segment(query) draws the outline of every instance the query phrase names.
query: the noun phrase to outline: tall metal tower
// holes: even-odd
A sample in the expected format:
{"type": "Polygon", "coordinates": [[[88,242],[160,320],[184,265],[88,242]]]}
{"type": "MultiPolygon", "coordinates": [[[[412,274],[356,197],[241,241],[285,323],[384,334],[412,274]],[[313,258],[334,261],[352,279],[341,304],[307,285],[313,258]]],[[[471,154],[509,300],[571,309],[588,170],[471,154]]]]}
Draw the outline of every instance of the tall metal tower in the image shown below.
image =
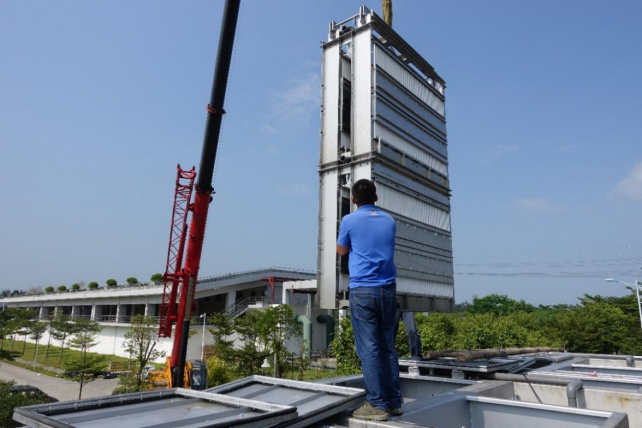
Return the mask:
{"type": "Polygon", "coordinates": [[[395,263],[398,271],[397,288],[403,309],[413,311],[451,311],[454,303],[454,289],[446,126],[445,121],[445,82],[435,71],[433,67],[376,14],[362,6],[358,14],[339,23],[330,22],[328,41],[323,44],[321,130],[318,278],[320,306],[324,308],[347,308],[348,272],[348,259],[336,256],[335,244],[342,217],[355,209],[350,202],[351,184],[364,177],[377,183],[378,206],[392,215],[397,223],[395,263]]]}

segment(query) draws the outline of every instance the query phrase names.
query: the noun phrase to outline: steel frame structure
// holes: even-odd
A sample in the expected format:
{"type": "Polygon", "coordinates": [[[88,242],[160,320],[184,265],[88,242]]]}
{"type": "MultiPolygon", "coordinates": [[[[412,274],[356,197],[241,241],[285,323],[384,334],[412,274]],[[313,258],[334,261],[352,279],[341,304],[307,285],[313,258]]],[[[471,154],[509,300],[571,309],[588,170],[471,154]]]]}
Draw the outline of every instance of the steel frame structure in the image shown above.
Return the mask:
{"type": "Polygon", "coordinates": [[[163,278],[164,285],[160,311],[159,337],[171,337],[172,326],[176,320],[176,305],[178,290],[183,278],[183,271],[182,267],[187,231],[187,223],[191,207],[190,203],[196,175],[194,166],[189,170],[183,170],[178,163],[173,209],[167,257],[166,269],[163,278]]]}

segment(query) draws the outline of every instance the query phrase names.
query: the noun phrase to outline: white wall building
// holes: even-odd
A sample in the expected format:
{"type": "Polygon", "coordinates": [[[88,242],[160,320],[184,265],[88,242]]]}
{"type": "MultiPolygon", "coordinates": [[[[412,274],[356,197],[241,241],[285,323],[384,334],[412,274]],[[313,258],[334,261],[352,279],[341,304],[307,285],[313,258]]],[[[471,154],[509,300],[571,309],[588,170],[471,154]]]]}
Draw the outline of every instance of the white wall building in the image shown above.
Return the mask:
{"type": "MultiPolygon", "coordinates": [[[[211,315],[216,312],[224,312],[230,317],[240,316],[250,308],[261,309],[273,304],[287,303],[291,305],[306,329],[306,317],[311,321],[309,331],[312,351],[327,349],[326,326],[333,330],[334,325],[327,317],[332,312],[313,308],[317,299],[315,273],[307,271],[278,268],[270,268],[201,278],[198,282],[195,298],[197,307],[191,327],[198,332],[189,339],[187,359],[200,359],[203,331],[206,345],[211,345],[213,340],[206,324],[203,328],[202,319],[196,318],[203,314],[211,315]]],[[[141,314],[158,318],[164,285],[151,283],[131,286],[104,287],[94,290],[71,291],[3,298],[0,302],[1,308],[10,307],[32,308],[38,311],[40,320],[47,320],[58,314],[64,314],[76,319],[85,318],[97,321],[103,327],[98,337],[98,344],[91,350],[98,353],[125,356],[124,335],[131,328],[130,321],[133,316],[141,314]]],[[[172,348],[173,337],[160,339],[161,348],[169,355],[172,348]]],[[[292,342],[291,351],[296,352],[300,344],[292,342]]],[[[49,337],[45,334],[40,343],[46,343],[49,337]]]]}

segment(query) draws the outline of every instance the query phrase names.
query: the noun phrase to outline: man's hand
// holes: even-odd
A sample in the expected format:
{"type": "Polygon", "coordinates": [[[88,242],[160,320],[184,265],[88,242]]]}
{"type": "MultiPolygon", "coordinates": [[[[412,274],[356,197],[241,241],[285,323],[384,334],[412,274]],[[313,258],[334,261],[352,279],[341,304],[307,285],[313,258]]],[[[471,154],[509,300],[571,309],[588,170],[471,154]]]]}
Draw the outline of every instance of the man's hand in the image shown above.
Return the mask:
{"type": "Polygon", "coordinates": [[[336,250],[339,255],[342,256],[343,256],[349,253],[349,251],[350,247],[348,246],[345,247],[338,244],[336,246],[336,250]]]}

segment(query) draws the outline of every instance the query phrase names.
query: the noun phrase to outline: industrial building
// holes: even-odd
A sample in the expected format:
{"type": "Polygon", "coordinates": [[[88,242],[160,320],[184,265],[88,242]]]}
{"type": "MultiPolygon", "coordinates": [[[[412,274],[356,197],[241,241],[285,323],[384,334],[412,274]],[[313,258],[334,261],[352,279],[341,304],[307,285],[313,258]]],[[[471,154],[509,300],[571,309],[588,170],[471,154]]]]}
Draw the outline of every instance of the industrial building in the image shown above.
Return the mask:
{"type": "MultiPolygon", "coordinates": [[[[327,323],[326,317],[318,317],[332,312],[318,308],[316,304],[316,275],[312,272],[301,270],[278,268],[271,268],[199,278],[195,299],[198,309],[194,316],[193,329],[204,329],[205,345],[212,344],[212,338],[200,315],[221,312],[230,317],[240,316],[249,309],[262,309],[274,304],[286,303],[292,306],[296,315],[307,316],[311,322],[311,351],[328,349],[326,328],[334,329],[334,325],[327,323]]],[[[98,336],[98,345],[91,350],[99,353],[126,356],[123,345],[125,332],[129,331],[131,318],[137,314],[158,318],[163,289],[163,284],[148,283],[130,286],[105,287],[94,290],[70,291],[36,295],[29,295],[0,299],[0,306],[30,308],[38,312],[38,318],[44,321],[49,320],[57,314],[65,314],[73,319],[86,318],[97,322],[103,327],[98,336]]],[[[188,358],[201,358],[202,333],[190,338],[188,349],[188,358]]],[[[160,338],[160,346],[169,355],[172,344],[170,338],[160,338]]],[[[48,341],[46,334],[42,341],[48,341]]]]}

